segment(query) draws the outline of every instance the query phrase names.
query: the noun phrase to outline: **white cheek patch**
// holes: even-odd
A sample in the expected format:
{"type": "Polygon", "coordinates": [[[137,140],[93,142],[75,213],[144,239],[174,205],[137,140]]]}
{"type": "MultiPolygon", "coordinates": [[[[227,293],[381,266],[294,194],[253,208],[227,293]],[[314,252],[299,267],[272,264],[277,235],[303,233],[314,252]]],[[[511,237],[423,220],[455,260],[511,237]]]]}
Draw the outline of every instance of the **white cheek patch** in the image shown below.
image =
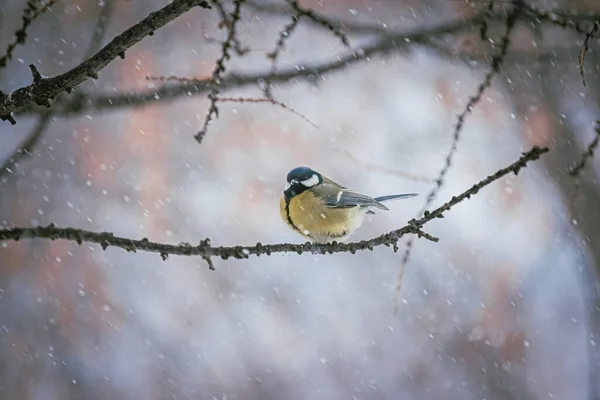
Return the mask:
{"type": "Polygon", "coordinates": [[[291,186],[292,185],[288,182],[286,182],[284,189],[284,191],[287,191],[291,186]]]}
{"type": "Polygon", "coordinates": [[[310,178],[301,182],[301,184],[305,186],[306,187],[312,187],[318,184],[319,183],[319,179],[317,175],[315,174],[313,174],[310,178]]]}

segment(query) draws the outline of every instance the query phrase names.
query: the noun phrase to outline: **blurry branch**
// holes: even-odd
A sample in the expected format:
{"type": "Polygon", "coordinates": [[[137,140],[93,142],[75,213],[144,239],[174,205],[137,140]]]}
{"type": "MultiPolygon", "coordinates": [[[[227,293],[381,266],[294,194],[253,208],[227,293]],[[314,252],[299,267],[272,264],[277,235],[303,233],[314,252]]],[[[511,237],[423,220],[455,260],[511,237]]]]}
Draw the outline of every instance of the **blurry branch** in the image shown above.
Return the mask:
{"type": "Polygon", "coordinates": [[[15,32],[13,41],[8,45],[4,55],[0,57],[0,70],[6,67],[8,63],[12,58],[13,53],[16,47],[24,44],[27,36],[27,30],[31,23],[37,19],[41,15],[47,10],[59,0],[49,0],[46,4],[39,4],[41,2],[34,0],[28,0],[22,16],[21,18],[22,22],[20,29],[15,32]],[[41,5],[41,7],[37,7],[41,5]]]}
{"type": "MultiPolygon", "coordinates": [[[[38,122],[34,128],[13,153],[0,167],[0,179],[6,174],[13,174],[18,162],[25,157],[30,155],[49,125],[54,115],[54,108],[49,110],[45,110],[40,116],[38,122]]],[[[87,50],[83,57],[83,62],[96,52],[101,47],[109,21],[113,13],[117,0],[105,0],[104,5],[101,11],[89,45],[87,50]]]]}
{"type": "MultiPolygon", "coordinates": [[[[222,24],[228,28],[228,34],[226,40],[222,43],[221,56],[217,61],[209,84],[211,89],[208,95],[210,103],[202,128],[195,136],[198,143],[201,143],[211,122],[218,117],[218,108],[217,103],[219,100],[218,96],[222,79],[222,75],[225,71],[225,61],[230,59],[230,49],[240,42],[236,35],[236,27],[241,18],[241,5],[246,0],[234,0],[234,9],[228,18],[226,11],[219,0],[212,0],[220,14],[222,19],[222,24]]],[[[294,11],[293,23],[282,32],[278,41],[276,50],[271,54],[273,57],[273,70],[275,65],[275,61],[284,43],[284,36],[288,35],[296,26],[300,17],[305,17],[325,27],[341,40],[346,47],[349,47],[349,42],[345,34],[336,26],[323,17],[316,13],[300,6],[296,0],[286,0],[294,11]]],[[[284,104],[274,101],[270,91],[270,79],[266,79],[265,93],[272,104],[276,104],[288,109],[284,104]]],[[[308,120],[300,114],[295,113],[308,120]]]]}
{"type": "Polygon", "coordinates": [[[336,23],[330,21],[329,19],[314,12],[312,10],[306,9],[300,6],[297,0],[286,0],[293,10],[295,14],[301,17],[306,17],[312,21],[316,24],[324,27],[330,31],[341,40],[342,44],[346,47],[350,47],[349,41],[345,33],[342,32],[336,23]]]}
{"type": "MultiPolygon", "coordinates": [[[[383,24],[373,24],[343,20],[332,16],[322,17],[322,18],[326,18],[330,25],[341,27],[351,33],[358,34],[362,33],[373,34],[389,34],[394,32],[387,30],[383,24]]],[[[290,16],[290,14],[294,14],[293,9],[288,6],[277,4],[265,4],[260,2],[248,0],[247,3],[249,7],[253,9],[253,11],[268,15],[279,16],[290,16]]],[[[315,20],[311,19],[307,20],[315,27],[325,27],[315,20]]]]}
{"type": "MultiPolygon", "coordinates": [[[[385,23],[371,23],[362,21],[360,22],[343,19],[333,16],[322,16],[331,24],[339,27],[350,34],[373,34],[381,36],[398,35],[402,35],[403,33],[394,29],[389,29],[385,23]]],[[[247,6],[257,12],[267,15],[278,16],[282,16],[286,17],[293,13],[293,9],[287,6],[273,3],[269,4],[260,3],[252,0],[247,0],[247,6]]],[[[324,25],[314,20],[310,19],[308,21],[314,28],[323,28],[328,29],[324,25]]],[[[503,20],[504,16],[494,14],[488,15],[490,20],[494,19],[503,20]]],[[[476,15],[485,15],[481,11],[476,15]]]]}
{"type": "MultiPolygon", "coordinates": [[[[235,23],[234,20],[229,17],[225,9],[222,4],[219,0],[210,0],[217,10],[220,16],[221,20],[218,26],[219,28],[226,27],[230,27],[232,23],[235,23]]],[[[231,44],[238,56],[242,56],[248,53],[250,50],[249,48],[242,46],[242,45],[238,38],[234,36],[231,44]]],[[[207,37],[208,42],[218,42],[215,38],[207,37]]],[[[218,43],[222,45],[221,41],[218,43]]]]}
{"type": "Polygon", "coordinates": [[[181,77],[173,75],[169,76],[146,76],[146,80],[160,82],[175,82],[185,84],[189,84],[193,85],[199,82],[210,82],[211,78],[209,75],[205,77],[201,76],[193,78],[181,77]]]}
{"type": "MultiPolygon", "coordinates": [[[[267,54],[267,58],[271,60],[271,75],[274,75],[276,73],[277,61],[281,52],[285,47],[285,42],[291,35],[298,25],[300,18],[302,14],[298,13],[292,14],[291,20],[279,33],[276,43],[275,49],[267,54]]],[[[266,97],[271,99],[273,98],[271,90],[271,81],[270,77],[265,78],[265,83],[264,92],[266,97]]]]}
{"type": "MultiPolygon", "coordinates": [[[[4,162],[0,168],[0,178],[7,174],[13,174],[15,168],[20,160],[30,155],[49,125],[52,117],[52,111],[48,110],[40,116],[37,123],[33,129],[12,154],[4,162]]],[[[0,187],[3,185],[0,179],[0,187]]]]}
{"type": "Polygon", "coordinates": [[[571,167],[569,171],[569,175],[573,177],[578,177],[582,171],[585,167],[590,158],[593,157],[595,150],[598,145],[600,138],[600,120],[597,120],[595,130],[596,135],[592,141],[588,146],[586,151],[583,154],[579,162],[572,167],[571,167]]]}
{"type": "MultiPolygon", "coordinates": [[[[369,59],[374,56],[402,51],[410,46],[421,45],[433,48],[444,55],[456,58],[455,54],[439,45],[435,45],[433,39],[461,33],[481,25],[484,21],[506,22],[507,15],[500,11],[495,11],[491,16],[485,11],[466,19],[459,19],[430,27],[413,29],[402,32],[391,32],[379,25],[367,25],[356,23],[352,27],[352,31],[378,34],[366,44],[331,60],[312,65],[307,64],[279,69],[275,74],[271,71],[255,73],[231,73],[223,77],[218,84],[219,92],[250,86],[260,86],[266,82],[270,84],[282,84],[304,80],[310,82],[318,82],[324,75],[343,70],[352,65],[369,59]]],[[[211,79],[194,80],[189,79],[178,84],[166,83],[155,88],[142,91],[109,94],[81,93],[77,102],[67,103],[59,102],[53,106],[56,116],[70,116],[79,115],[85,112],[100,112],[113,109],[119,109],[144,106],[150,103],[172,101],[178,98],[183,98],[210,93],[213,86],[211,79]]],[[[555,20],[563,17],[524,7],[519,14],[523,19],[533,21],[537,24],[546,21],[552,24],[556,24],[555,20]]],[[[534,56],[539,61],[555,59],[557,54],[552,50],[542,54],[527,52],[519,52],[516,57],[517,62],[524,57],[534,56]]],[[[285,7],[251,5],[262,11],[273,9],[289,16],[292,9],[285,7]]],[[[572,17],[574,26],[590,25],[589,17],[572,17]]],[[[40,114],[39,108],[30,102],[29,107],[22,110],[22,114],[40,114]]],[[[331,23],[345,26],[353,23],[340,21],[333,18],[327,18],[331,23]]],[[[487,57],[474,55],[477,60],[487,61],[487,57]]],[[[565,46],[559,51],[570,51],[565,46]]]]}
{"type": "MultiPolygon", "coordinates": [[[[492,58],[490,69],[483,81],[479,86],[476,94],[470,98],[465,108],[459,115],[454,129],[451,146],[442,168],[436,180],[433,188],[427,197],[420,213],[430,206],[443,186],[444,180],[452,165],[452,161],[455,154],[466,117],[470,114],[481,99],[486,89],[490,87],[493,77],[498,74],[508,50],[510,42],[510,35],[519,17],[520,7],[516,6],[508,15],[506,22],[506,30],[501,41],[499,53],[492,58]]],[[[407,242],[396,284],[397,294],[401,288],[402,279],[405,267],[409,260],[414,241],[411,237],[407,242]]]]}
{"type": "MultiPolygon", "coordinates": [[[[487,19],[485,19],[482,23],[480,27],[480,38],[483,42],[484,41],[488,40],[488,32],[489,28],[487,19]]],[[[494,0],[489,0],[488,4],[485,10],[486,16],[490,17],[494,15],[493,14],[495,2],[494,0]]]]}
{"type": "MultiPolygon", "coordinates": [[[[530,63],[532,68],[536,68],[551,61],[554,65],[558,63],[571,63],[577,60],[577,54],[581,51],[581,47],[574,45],[562,45],[560,46],[549,46],[545,48],[540,46],[535,49],[510,49],[505,58],[503,64],[504,66],[526,62],[530,63]]],[[[472,67],[473,62],[481,62],[490,63],[491,58],[485,50],[481,51],[457,50],[446,44],[434,41],[430,41],[428,47],[434,50],[436,53],[458,61],[464,62],[467,66],[472,67]]]]}
{"type": "Polygon", "coordinates": [[[296,115],[304,120],[310,124],[315,128],[318,129],[318,126],[305,116],[286,105],[273,99],[267,98],[262,99],[250,98],[238,98],[222,97],[218,97],[216,101],[222,102],[245,103],[269,103],[273,105],[276,105],[296,115]]]}
{"type": "Polygon", "coordinates": [[[102,8],[95,27],[93,32],[91,41],[89,45],[88,49],[84,55],[82,62],[91,57],[101,48],[103,40],[104,40],[108,26],[113,14],[117,4],[117,0],[105,0],[100,4],[103,4],[102,8]]]}
{"type": "Polygon", "coordinates": [[[12,113],[24,107],[34,104],[50,107],[49,100],[53,99],[62,92],[70,90],[89,78],[97,79],[97,73],[118,56],[124,59],[125,51],[145,37],[152,34],[158,29],[195,6],[211,8],[205,0],[175,0],[161,9],[154,12],[116,37],[107,45],[90,58],[63,74],[50,78],[35,79],[31,85],[18,89],[9,94],[0,93],[0,118],[15,123],[12,113]]]}
{"type": "MultiPolygon", "coordinates": [[[[356,63],[362,62],[374,56],[404,49],[412,44],[425,43],[434,37],[463,32],[475,24],[481,23],[484,19],[481,14],[470,19],[450,22],[436,26],[379,38],[370,43],[329,61],[314,65],[301,65],[279,70],[276,74],[264,73],[229,74],[222,79],[219,84],[219,92],[260,84],[268,79],[272,84],[285,83],[296,80],[306,80],[310,82],[317,82],[323,75],[342,70],[356,63]]],[[[211,79],[192,80],[186,79],[178,85],[167,83],[154,89],[111,95],[102,95],[86,94],[82,95],[76,107],[67,105],[59,105],[55,115],[76,115],[93,110],[100,111],[118,108],[140,107],[155,102],[170,101],[177,98],[204,94],[211,91],[211,79]]]]}
{"type": "Polygon", "coordinates": [[[226,40],[222,43],[221,54],[217,60],[212,75],[212,79],[209,81],[211,89],[208,97],[210,101],[210,105],[204,120],[201,130],[194,136],[197,142],[201,143],[205,135],[209,125],[214,118],[218,118],[217,96],[219,93],[219,86],[221,83],[222,75],[225,71],[225,61],[231,59],[230,50],[234,44],[234,42],[237,38],[236,33],[236,28],[237,24],[240,20],[241,6],[244,0],[234,0],[234,9],[229,18],[226,17],[226,13],[218,1],[216,1],[218,8],[225,19],[223,23],[227,28],[228,32],[226,40]]]}
{"type": "MultiPolygon", "coordinates": [[[[232,48],[238,56],[243,56],[253,51],[255,52],[261,50],[252,48],[242,45],[239,39],[234,39],[232,48]]],[[[207,43],[211,44],[215,44],[219,46],[223,45],[221,41],[207,34],[204,34],[204,38],[207,43]]]]}
{"type": "Polygon", "coordinates": [[[359,159],[346,150],[339,148],[335,148],[334,151],[338,152],[344,155],[367,170],[374,171],[381,173],[398,177],[405,179],[414,181],[431,183],[435,181],[434,179],[427,177],[412,174],[400,171],[390,168],[368,163],[359,159]]]}
{"type": "MultiPolygon", "coordinates": [[[[558,12],[552,11],[545,11],[538,8],[525,1],[520,0],[516,0],[514,4],[519,4],[535,22],[545,21],[563,28],[567,28],[572,30],[579,34],[587,34],[587,31],[584,26],[589,22],[591,16],[587,16],[585,19],[577,16],[565,16],[558,12]]],[[[598,19],[597,17],[593,17],[594,19],[598,19]]]]}
{"type": "Polygon", "coordinates": [[[580,74],[582,79],[583,86],[586,86],[584,67],[585,56],[588,50],[589,40],[593,38],[597,33],[600,26],[600,21],[596,21],[593,26],[591,30],[587,33],[586,33],[583,45],[580,51],[578,61],[580,74]]]}
{"type": "Polygon", "coordinates": [[[596,149],[599,143],[600,139],[600,120],[597,120],[596,123],[595,132],[596,134],[594,138],[588,146],[586,151],[583,154],[579,162],[569,169],[569,175],[575,178],[575,186],[570,200],[569,207],[569,212],[573,221],[574,213],[575,201],[579,192],[580,187],[581,183],[581,178],[580,176],[588,162],[593,156],[596,149]]]}
{"type": "Polygon", "coordinates": [[[421,219],[413,219],[405,226],[372,239],[349,243],[338,243],[316,244],[308,242],[301,244],[269,244],[265,245],[258,243],[254,246],[224,246],[217,247],[211,246],[209,239],[202,240],[196,247],[188,243],[175,245],[152,242],[145,238],[137,240],[117,236],[109,232],[94,232],[72,228],[60,228],[52,224],[44,227],[14,228],[0,230],[0,240],[10,240],[17,241],[28,238],[59,239],[74,241],[80,244],[84,242],[100,244],[104,251],[109,246],[118,247],[131,252],[141,251],[159,253],[164,261],[169,255],[200,256],[208,262],[210,269],[214,268],[211,257],[219,257],[225,260],[229,258],[246,259],[251,255],[270,255],[274,253],[309,253],[318,255],[348,252],[353,254],[357,251],[372,250],[376,247],[384,245],[388,247],[392,246],[395,252],[398,248],[397,244],[400,238],[407,234],[414,234],[435,242],[439,240],[421,230],[424,225],[434,219],[443,218],[443,213],[449,210],[454,206],[476,194],[484,187],[510,173],[518,174],[530,161],[537,160],[543,154],[547,152],[548,148],[540,148],[536,146],[521,156],[517,161],[505,168],[499,170],[473,186],[458,196],[453,197],[447,202],[431,212],[426,211],[421,219]]]}

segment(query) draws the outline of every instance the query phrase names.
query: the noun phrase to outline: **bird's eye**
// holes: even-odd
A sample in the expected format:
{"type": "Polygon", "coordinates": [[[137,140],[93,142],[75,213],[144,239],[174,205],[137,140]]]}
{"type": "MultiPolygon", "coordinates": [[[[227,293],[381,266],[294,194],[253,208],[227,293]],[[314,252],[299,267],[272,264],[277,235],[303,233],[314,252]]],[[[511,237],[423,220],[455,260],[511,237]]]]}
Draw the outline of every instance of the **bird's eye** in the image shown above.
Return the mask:
{"type": "Polygon", "coordinates": [[[313,174],[310,178],[301,182],[301,184],[305,186],[306,187],[311,187],[317,185],[319,182],[319,177],[315,174],[313,174]]]}

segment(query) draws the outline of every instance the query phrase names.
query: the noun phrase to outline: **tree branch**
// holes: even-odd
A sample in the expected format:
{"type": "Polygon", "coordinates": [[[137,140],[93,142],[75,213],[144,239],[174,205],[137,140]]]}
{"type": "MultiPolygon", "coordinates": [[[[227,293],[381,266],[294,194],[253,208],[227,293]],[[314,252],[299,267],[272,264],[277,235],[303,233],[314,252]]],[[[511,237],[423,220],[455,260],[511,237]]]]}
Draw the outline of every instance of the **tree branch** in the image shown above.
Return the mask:
{"type": "Polygon", "coordinates": [[[7,95],[0,94],[0,118],[10,120],[12,113],[22,108],[33,104],[46,105],[50,99],[54,99],[60,93],[71,89],[89,78],[97,79],[97,73],[118,56],[124,58],[124,52],[145,37],[195,6],[210,8],[209,4],[204,0],[176,0],[161,9],[152,13],[141,21],[114,38],[111,42],[90,58],[67,72],[51,78],[44,78],[25,87],[18,89],[7,95]]]}
{"type": "MultiPolygon", "coordinates": [[[[221,94],[227,90],[235,89],[258,84],[267,80],[273,84],[281,84],[296,80],[315,81],[324,75],[342,70],[355,63],[361,62],[373,56],[405,48],[414,44],[427,43],[431,38],[464,31],[483,21],[484,15],[480,14],[466,20],[454,21],[432,27],[404,32],[379,38],[370,43],[329,61],[314,65],[304,65],[300,68],[296,66],[278,69],[278,73],[248,73],[242,74],[232,73],[224,77],[218,86],[221,94]]],[[[149,90],[107,95],[83,94],[76,107],[61,104],[55,114],[63,116],[77,115],[91,110],[102,111],[140,107],[151,103],[171,101],[178,98],[202,95],[210,92],[212,80],[192,80],[188,82],[176,84],[169,82],[149,90]]]]}
{"type": "MultiPolygon", "coordinates": [[[[354,63],[360,62],[373,56],[403,49],[409,46],[417,44],[432,46],[432,38],[463,32],[490,20],[506,22],[507,16],[499,11],[490,16],[487,12],[482,12],[470,18],[440,24],[436,26],[401,32],[390,32],[381,27],[341,22],[330,18],[333,22],[353,31],[380,34],[377,38],[367,44],[333,60],[314,65],[302,65],[302,68],[292,67],[279,69],[277,73],[268,72],[254,73],[235,73],[224,76],[218,88],[221,94],[228,90],[255,85],[265,82],[273,84],[282,84],[295,80],[315,81],[324,75],[340,71],[354,63]]],[[[151,103],[172,101],[179,98],[203,95],[211,91],[211,80],[194,80],[190,82],[174,84],[169,82],[148,90],[115,94],[105,94],[82,93],[76,103],[60,103],[53,106],[56,116],[72,116],[91,111],[98,112],[146,106],[151,103]]],[[[597,16],[587,17],[563,17],[555,13],[545,12],[529,7],[521,14],[523,18],[562,26],[569,28],[573,25],[578,27],[586,24],[590,25],[597,16]],[[571,18],[571,24],[563,23],[563,18],[571,18]]],[[[39,109],[30,101],[29,107],[16,115],[24,114],[39,113],[39,109]]],[[[284,7],[278,7],[275,12],[282,13],[284,7]]],[[[551,59],[556,54],[552,51],[548,53],[551,59]]],[[[260,11],[269,10],[261,6],[260,11]]],[[[439,46],[433,48],[439,51],[439,46]]]]}
{"type": "Polygon", "coordinates": [[[477,193],[484,187],[510,173],[517,173],[531,161],[536,160],[543,154],[547,152],[547,148],[533,147],[530,151],[523,153],[519,160],[489,176],[458,196],[453,197],[446,203],[431,212],[426,211],[422,218],[409,221],[407,225],[401,228],[379,236],[373,239],[350,243],[338,243],[316,244],[308,242],[301,244],[271,244],[265,245],[258,243],[254,246],[225,246],[215,247],[210,245],[210,239],[204,239],[197,247],[186,243],[175,245],[153,242],[145,238],[137,240],[117,236],[109,232],[95,232],[71,228],[59,228],[53,224],[43,227],[15,228],[0,230],[0,240],[10,240],[17,241],[27,238],[41,238],[54,240],[59,239],[74,241],[80,244],[84,242],[100,244],[104,250],[110,246],[118,247],[132,252],[141,251],[159,253],[165,261],[168,255],[201,256],[211,265],[211,257],[245,259],[252,255],[258,256],[276,253],[309,253],[318,255],[348,252],[353,254],[357,251],[370,250],[381,245],[390,246],[397,250],[397,241],[406,234],[415,234],[437,242],[437,239],[420,230],[426,223],[437,218],[443,218],[443,214],[457,204],[477,193]]]}

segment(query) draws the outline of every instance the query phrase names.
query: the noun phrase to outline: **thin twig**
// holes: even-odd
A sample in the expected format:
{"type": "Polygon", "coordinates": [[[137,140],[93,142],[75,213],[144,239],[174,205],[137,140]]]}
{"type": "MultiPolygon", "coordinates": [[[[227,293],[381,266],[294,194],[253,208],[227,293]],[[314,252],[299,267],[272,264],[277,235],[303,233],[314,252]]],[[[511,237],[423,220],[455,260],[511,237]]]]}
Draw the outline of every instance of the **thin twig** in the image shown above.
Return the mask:
{"type": "MultiPolygon", "coordinates": [[[[218,25],[219,28],[228,27],[230,26],[231,22],[228,14],[220,0],[210,0],[217,10],[220,16],[221,20],[218,25]]],[[[238,56],[242,56],[246,54],[250,51],[250,47],[244,47],[236,36],[232,40],[232,47],[238,56]]],[[[209,43],[218,43],[222,46],[222,42],[215,39],[207,36],[206,38],[209,43]]]]}
{"type": "Polygon", "coordinates": [[[315,128],[318,129],[318,126],[305,116],[285,104],[280,102],[273,99],[265,98],[236,98],[222,97],[218,97],[216,101],[221,102],[247,103],[269,103],[280,107],[291,112],[304,120],[310,124],[315,128]]]}
{"type": "Polygon", "coordinates": [[[582,155],[580,160],[573,166],[569,170],[569,175],[575,178],[574,183],[575,183],[572,196],[569,202],[569,213],[571,221],[575,221],[575,204],[579,191],[581,183],[581,174],[589,161],[593,156],[596,149],[600,141],[600,120],[596,120],[595,132],[596,134],[593,140],[591,141],[586,150],[582,155]]]}
{"type": "MultiPolygon", "coordinates": [[[[267,54],[267,58],[271,60],[271,74],[275,76],[277,63],[281,51],[285,48],[285,42],[291,35],[298,25],[300,18],[303,15],[299,13],[295,13],[292,17],[291,22],[286,25],[279,33],[276,43],[275,49],[267,54]]],[[[273,96],[271,90],[271,75],[265,80],[264,94],[265,93],[266,98],[273,99],[273,96]]]]}
{"type": "Polygon", "coordinates": [[[593,26],[591,30],[587,33],[586,33],[582,48],[579,53],[578,62],[579,71],[582,79],[583,86],[586,86],[584,67],[585,56],[589,49],[589,41],[593,38],[600,28],[600,21],[596,21],[593,26]]]}
{"type": "Polygon", "coordinates": [[[569,175],[572,177],[578,177],[582,171],[585,167],[588,161],[592,158],[600,140],[600,120],[597,120],[596,123],[595,132],[596,134],[593,140],[591,141],[586,150],[582,155],[580,160],[574,166],[569,169],[569,175]]]}
{"type": "Polygon", "coordinates": [[[307,242],[303,244],[271,244],[265,245],[258,243],[253,246],[240,246],[218,247],[211,246],[209,239],[204,239],[197,247],[187,243],[176,245],[152,242],[145,238],[137,240],[117,236],[109,232],[95,232],[71,228],[60,228],[52,224],[44,227],[10,228],[0,230],[0,240],[8,240],[17,241],[28,238],[41,238],[55,240],[60,239],[74,241],[80,244],[84,242],[100,244],[103,250],[110,246],[117,247],[133,252],[140,251],[159,253],[162,259],[166,260],[168,255],[199,256],[208,261],[213,257],[245,259],[252,255],[258,256],[276,253],[309,253],[319,255],[348,252],[353,254],[357,251],[372,250],[376,247],[383,246],[392,247],[396,250],[398,240],[407,234],[415,234],[437,242],[437,238],[427,234],[421,230],[424,225],[435,218],[443,218],[443,214],[454,206],[476,194],[486,186],[510,173],[518,174],[530,161],[537,160],[543,154],[547,152],[548,148],[540,148],[536,146],[521,156],[517,161],[505,168],[499,170],[473,186],[458,196],[453,197],[447,202],[431,212],[426,211],[422,218],[410,220],[406,226],[379,236],[372,239],[349,243],[336,243],[318,244],[307,242]]]}
{"type": "Polygon", "coordinates": [[[349,41],[345,33],[343,33],[341,29],[325,17],[318,14],[311,10],[305,8],[300,5],[297,0],[287,0],[288,4],[293,8],[295,14],[301,16],[305,16],[316,23],[323,26],[337,36],[345,47],[350,47],[349,41]]]}
{"type": "MultiPolygon", "coordinates": [[[[482,22],[482,23],[480,27],[480,37],[482,41],[484,41],[488,39],[488,35],[487,35],[489,28],[487,19],[482,22]]],[[[494,15],[493,14],[494,6],[494,0],[489,0],[488,4],[486,8],[486,14],[490,16],[494,15]]]]}
{"type": "Polygon", "coordinates": [[[215,67],[212,74],[211,86],[211,90],[208,96],[210,101],[210,105],[204,120],[201,130],[194,136],[197,142],[201,143],[205,135],[209,125],[214,118],[218,118],[217,96],[220,92],[219,89],[222,79],[222,75],[225,71],[225,61],[230,59],[230,50],[236,37],[236,26],[240,19],[241,7],[244,0],[234,0],[234,9],[230,17],[224,22],[228,29],[228,34],[226,39],[222,45],[220,57],[217,59],[215,67]]]}
{"type": "Polygon", "coordinates": [[[15,32],[13,41],[8,45],[4,55],[0,57],[0,70],[4,68],[12,58],[15,48],[19,45],[24,44],[27,36],[27,30],[31,24],[33,22],[40,16],[52,7],[58,0],[50,0],[45,4],[38,8],[38,1],[33,0],[29,0],[26,5],[21,18],[22,22],[20,29],[15,32]]]}

